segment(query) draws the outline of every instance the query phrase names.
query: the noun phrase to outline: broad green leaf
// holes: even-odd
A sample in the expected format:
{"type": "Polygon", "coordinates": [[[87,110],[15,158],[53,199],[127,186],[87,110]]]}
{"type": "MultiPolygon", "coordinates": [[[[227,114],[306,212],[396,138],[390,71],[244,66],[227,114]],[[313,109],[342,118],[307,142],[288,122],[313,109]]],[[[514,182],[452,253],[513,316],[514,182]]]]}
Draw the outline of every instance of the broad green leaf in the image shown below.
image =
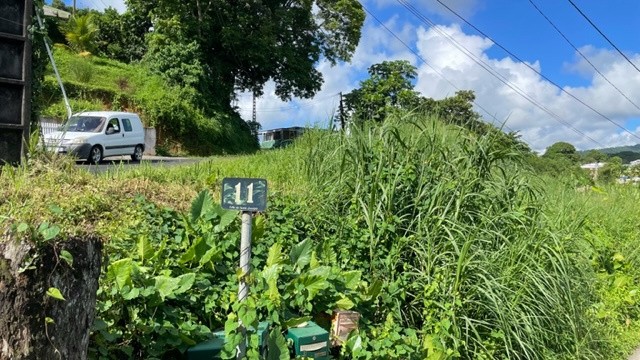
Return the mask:
{"type": "Polygon", "coordinates": [[[137,243],[137,247],[138,255],[142,262],[149,259],[150,258],[154,255],[154,249],[151,245],[149,240],[148,237],[143,235],[144,236],[140,236],[137,243]]]}
{"type": "Polygon", "coordinates": [[[346,345],[350,352],[350,353],[354,353],[360,351],[362,348],[362,339],[360,335],[355,331],[352,331],[349,335],[349,336],[346,342],[346,345]]]}
{"type": "Polygon", "coordinates": [[[60,229],[58,226],[54,225],[53,226],[47,227],[41,230],[40,233],[43,237],[44,240],[46,241],[50,240],[54,238],[60,233],[60,229]]]}
{"type": "Polygon", "coordinates": [[[282,258],[282,245],[279,243],[275,243],[270,247],[266,265],[269,266],[283,263],[282,258]]]}
{"type": "Polygon", "coordinates": [[[326,277],[317,275],[304,274],[297,279],[304,287],[309,293],[308,299],[310,300],[314,298],[321,290],[328,288],[329,284],[326,279],[326,277]]]}
{"type": "Polygon", "coordinates": [[[131,300],[137,298],[140,294],[140,289],[138,288],[134,288],[129,291],[123,294],[122,295],[123,299],[126,300],[131,300]]]}
{"type": "Polygon", "coordinates": [[[307,239],[293,246],[290,253],[291,263],[296,265],[300,269],[309,264],[311,257],[312,250],[313,246],[312,245],[312,240],[307,239]]]}
{"type": "Polygon", "coordinates": [[[349,271],[343,272],[343,273],[345,280],[345,286],[346,288],[351,290],[355,290],[360,282],[361,278],[362,272],[358,270],[351,270],[353,271],[349,271]]]}
{"type": "Polygon", "coordinates": [[[212,261],[216,261],[220,259],[222,254],[221,250],[217,248],[210,248],[200,259],[199,263],[201,266],[206,264],[212,261]]]}
{"type": "Polygon", "coordinates": [[[259,239],[261,239],[264,234],[265,230],[266,223],[265,218],[264,216],[258,215],[258,216],[254,217],[253,221],[252,232],[252,241],[255,242],[259,239]]]}
{"type": "Polygon", "coordinates": [[[373,284],[371,284],[368,290],[366,296],[367,294],[368,299],[376,299],[379,294],[382,288],[383,283],[379,280],[375,280],[373,284]]]}
{"type": "Polygon", "coordinates": [[[167,297],[173,295],[174,291],[178,288],[179,284],[179,280],[180,279],[162,275],[154,277],[155,283],[155,287],[157,291],[158,291],[163,301],[167,297]]]}
{"type": "Polygon", "coordinates": [[[208,190],[202,190],[198,195],[192,203],[191,210],[191,221],[194,222],[204,214],[208,212],[212,208],[213,202],[208,190]]]}
{"type": "Polygon", "coordinates": [[[268,348],[268,360],[290,360],[289,350],[285,339],[283,335],[279,326],[276,326],[270,331],[267,344],[268,348]]]}
{"type": "Polygon", "coordinates": [[[329,266],[320,266],[315,268],[308,271],[308,274],[314,276],[319,276],[325,278],[325,279],[329,277],[331,273],[331,267],[329,266]]]}
{"type": "Polygon", "coordinates": [[[117,288],[120,290],[126,285],[132,286],[131,276],[134,266],[132,259],[126,258],[114,262],[108,266],[107,275],[107,279],[115,280],[117,288]]]}
{"type": "Polygon", "coordinates": [[[177,289],[174,290],[174,294],[180,294],[185,292],[189,290],[193,285],[195,281],[196,276],[195,273],[187,273],[182,275],[178,276],[178,280],[177,289]]]}
{"type": "Polygon", "coordinates": [[[29,228],[28,224],[24,223],[20,223],[17,228],[17,232],[21,233],[24,232],[29,229],[29,228]]]}
{"type": "Polygon", "coordinates": [[[223,231],[224,230],[238,217],[237,212],[233,211],[223,210],[222,215],[221,213],[220,221],[218,225],[219,227],[219,231],[223,231]]]}
{"type": "Polygon", "coordinates": [[[284,324],[286,328],[292,328],[302,324],[311,320],[313,318],[310,316],[305,316],[303,317],[293,318],[286,320],[284,324]]]}
{"type": "Polygon", "coordinates": [[[65,300],[59,289],[58,289],[54,287],[51,287],[47,290],[46,295],[47,295],[58,300],[62,300],[63,301],[65,300]]]}
{"type": "Polygon", "coordinates": [[[55,322],[53,318],[49,317],[45,317],[45,323],[48,324],[55,324],[55,322]]]}
{"type": "Polygon", "coordinates": [[[57,205],[53,204],[48,206],[49,210],[54,214],[59,215],[63,213],[63,210],[57,205]]]}
{"type": "Polygon", "coordinates": [[[344,310],[349,310],[355,306],[355,304],[349,299],[345,297],[342,297],[338,302],[337,300],[336,305],[339,309],[344,310]]]}
{"type": "Polygon", "coordinates": [[[195,240],[191,247],[183,254],[179,260],[179,263],[182,264],[188,262],[192,262],[199,263],[201,258],[204,256],[209,249],[209,246],[201,235],[195,239],[195,240]]]}
{"type": "Polygon", "coordinates": [[[66,250],[62,250],[60,254],[60,257],[71,267],[73,267],[73,258],[72,254],[68,251],[66,250]]]}
{"type": "Polygon", "coordinates": [[[277,304],[280,300],[280,296],[277,284],[277,281],[279,277],[279,265],[276,264],[267,266],[262,272],[262,275],[266,282],[268,286],[268,296],[271,301],[277,304]]]}

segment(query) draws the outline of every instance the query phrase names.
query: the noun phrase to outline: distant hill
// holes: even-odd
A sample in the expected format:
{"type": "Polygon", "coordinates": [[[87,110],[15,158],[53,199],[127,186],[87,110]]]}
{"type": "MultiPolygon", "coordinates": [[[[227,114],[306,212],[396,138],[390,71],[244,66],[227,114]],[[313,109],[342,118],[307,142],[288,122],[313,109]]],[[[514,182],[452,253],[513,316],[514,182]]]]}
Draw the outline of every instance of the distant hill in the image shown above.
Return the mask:
{"type": "Polygon", "coordinates": [[[640,154],[640,144],[635,144],[637,145],[622,146],[618,147],[614,147],[599,149],[598,150],[606,154],[611,155],[619,153],[628,152],[632,152],[640,154]]]}
{"type": "MultiPolygon", "coordinates": [[[[640,159],[640,143],[635,145],[623,146],[606,148],[600,149],[595,149],[611,157],[616,156],[620,157],[623,161],[623,163],[628,163],[632,161],[640,159]]],[[[591,150],[580,151],[581,154],[584,154],[591,150]]]]}

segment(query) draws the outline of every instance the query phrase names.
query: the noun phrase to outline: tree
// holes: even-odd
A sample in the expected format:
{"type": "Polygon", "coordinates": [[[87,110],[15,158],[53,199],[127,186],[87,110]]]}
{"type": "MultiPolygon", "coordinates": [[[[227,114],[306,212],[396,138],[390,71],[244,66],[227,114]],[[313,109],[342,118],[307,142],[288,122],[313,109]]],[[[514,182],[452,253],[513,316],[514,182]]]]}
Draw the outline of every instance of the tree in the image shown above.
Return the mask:
{"type": "Polygon", "coordinates": [[[145,37],[151,25],[150,21],[141,17],[130,11],[120,14],[113,8],[109,7],[103,13],[95,12],[94,17],[95,24],[98,30],[95,39],[96,53],[98,55],[121,61],[127,63],[141,59],[146,52],[147,47],[145,37]]]}
{"type": "Polygon", "coordinates": [[[601,169],[598,176],[598,180],[608,183],[612,182],[619,178],[622,174],[623,170],[623,160],[619,157],[615,156],[610,158],[606,164],[601,169]]]}
{"type": "Polygon", "coordinates": [[[65,27],[65,37],[71,47],[75,50],[79,52],[92,51],[94,47],[94,42],[97,32],[97,28],[94,23],[93,14],[78,15],[77,14],[70,17],[68,22],[65,27]]]}
{"type": "Polygon", "coordinates": [[[370,77],[360,83],[360,87],[345,95],[345,105],[356,122],[371,120],[379,122],[384,120],[388,113],[394,109],[404,108],[408,109],[418,105],[420,97],[418,93],[414,91],[412,82],[417,75],[415,67],[405,60],[394,60],[372,65],[368,70],[370,77]]]}
{"type": "Polygon", "coordinates": [[[601,162],[605,161],[608,157],[608,155],[599,150],[593,149],[594,150],[590,150],[583,154],[582,159],[583,162],[586,163],[601,162]]]}
{"type": "MultiPolygon", "coordinates": [[[[187,44],[194,40],[200,49],[199,60],[205,72],[201,86],[205,97],[216,99],[229,107],[236,91],[252,91],[258,96],[262,94],[262,87],[269,79],[274,81],[277,95],[285,101],[294,96],[304,98],[312,97],[321,88],[322,74],[314,67],[321,57],[333,64],[339,61],[349,61],[358,44],[364,19],[364,12],[358,0],[303,0],[237,1],[213,0],[205,2],[201,0],[129,0],[128,5],[132,13],[153,22],[154,28],[158,21],[176,18],[180,24],[187,44]]],[[[160,49],[148,49],[151,53],[160,49]]]]}
{"type": "Polygon", "coordinates": [[[547,158],[563,158],[568,160],[573,163],[577,163],[579,159],[576,149],[572,144],[565,142],[556,142],[547,148],[543,156],[547,158]]]}

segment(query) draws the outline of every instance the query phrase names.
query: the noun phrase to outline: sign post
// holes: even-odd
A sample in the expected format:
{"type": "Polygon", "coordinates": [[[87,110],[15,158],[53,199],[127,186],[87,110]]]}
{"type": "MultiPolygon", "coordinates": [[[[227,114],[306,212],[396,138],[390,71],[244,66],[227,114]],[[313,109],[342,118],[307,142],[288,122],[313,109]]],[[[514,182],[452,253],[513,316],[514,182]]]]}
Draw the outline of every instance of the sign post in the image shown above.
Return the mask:
{"type": "MultiPolygon", "coordinates": [[[[267,189],[267,181],[264,179],[246,178],[224,178],[222,186],[222,208],[230,210],[240,210],[242,223],[241,230],[240,259],[240,267],[242,275],[239,280],[238,297],[240,302],[245,301],[248,295],[249,289],[247,278],[250,273],[252,225],[252,216],[254,212],[261,212],[266,209],[267,189]]],[[[238,347],[237,355],[237,359],[243,359],[246,353],[246,327],[240,319],[240,329],[243,339],[238,347]]]]}

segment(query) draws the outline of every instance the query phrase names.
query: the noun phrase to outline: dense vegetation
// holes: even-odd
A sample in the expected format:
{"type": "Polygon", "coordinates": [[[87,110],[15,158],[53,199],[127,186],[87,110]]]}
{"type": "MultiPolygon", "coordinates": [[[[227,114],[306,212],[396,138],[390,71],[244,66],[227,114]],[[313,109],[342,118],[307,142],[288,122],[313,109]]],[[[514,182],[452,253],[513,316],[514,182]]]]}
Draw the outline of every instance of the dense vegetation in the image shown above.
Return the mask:
{"type": "MultiPolygon", "coordinates": [[[[576,191],[573,183],[532,174],[527,156],[496,133],[479,136],[465,128],[447,125],[432,118],[405,114],[391,116],[380,126],[362,126],[348,136],[329,132],[310,132],[291,148],[249,156],[215,159],[189,167],[170,169],[154,168],[116,169],[97,178],[59,162],[45,165],[36,157],[19,169],[4,168],[1,177],[3,223],[24,236],[39,241],[59,241],[69,235],[100,235],[106,242],[107,266],[101,281],[91,348],[93,358],[171,358],[208,336],[211,330],[224,327],[229,339],[225,354],[232,357],[239,338],[236,332],[238,318],[248,325],[264,319],[272,322],[268,344],[277,358],[289,358],[282,332],[293,324],[311,318],[327,327],[326,315],[336,308],[359,310],[363,315],[360,328],[334,356],[347,359],[465,358],[494,359],[622,359],[638,341],[638,288],[639,268],[636,200],[640,195],[636,187],[607,187],[584,193],[576,191]],[[238,216],[216,206],[221,178],[225,176],[264,176],[270,180],[270,209],[255,220],[251,299],[243,305],[237,303],[238,216]]],[[[255,334],[250,340],[250,357],[257,356],[255,334]]]]}
{"type": "MultiPolygon", "coordinates": [[[[160,75],[154,75],[144,64],[127,64],[93,56],[81,56],[58,45],[55,50],[55,56],[72,108],[75,112],[93,110],[126,110],[140,113],[145,126],[157,128],[158,134],[158,151],[198,155],[253,152],[257,147],[257,139],[252,135],[246,122],[234,111],[205,111],[197,105],[197,93],[192,89],[169,84],[160,75]]],[[[43,116],[61,119],[66,118],[66,111],[60,89],[50,66],[38,95],[38,100],[44,108],[41,112],[43,116]]]]}

